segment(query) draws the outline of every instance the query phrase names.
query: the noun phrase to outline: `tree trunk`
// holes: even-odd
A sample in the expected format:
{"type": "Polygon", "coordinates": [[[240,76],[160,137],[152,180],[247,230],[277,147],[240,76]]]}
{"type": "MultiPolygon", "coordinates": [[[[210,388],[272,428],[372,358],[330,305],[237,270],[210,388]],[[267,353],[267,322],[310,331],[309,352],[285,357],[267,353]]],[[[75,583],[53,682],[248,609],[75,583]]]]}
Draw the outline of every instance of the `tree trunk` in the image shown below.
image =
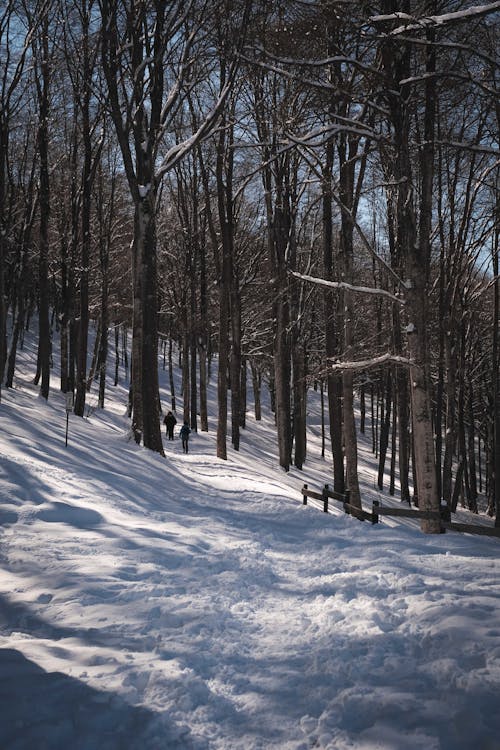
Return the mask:
{"type": "Polygon", "coordinates": [[[240,415],[239,419],[241,428],[244,429],[246,426],[247,395],[247,362],[246,357],[242,355],[241,359],[240,380],[240,415]]]}
{"type": "MultiPolygon", "coordinates": [[[[327,373],[327,387],[330,437],[333,461],[334,491],[344,493],[344,465],[343,442],[342,400],[342,377],[336,373],[327,373]]],[[[322,186],[323,194],[322,198],[323,218],[323,275],[326,280],[333,280],[334,267],[333,256],[332,197],[331,175],[333,166],[333,144],[328,142],[326,149],[325,168],[323,174],[322,186]]],[[[327,361],[339,355],[339,348],[336,328],[337,298],[333,291],[325,287],[324,296],[325,334],[325,350],[327,361]]]]}
{"type": "Polygon", "coordinates": [[[208,432],[208,417],[207,394],[208,381],[207,374],[207,349],[203,340],[199,347],[199,364],[200,396],[200,415],[201,431],[208,432]]]}
{"type": "MultiPolygon", "coordinates": [[[[81,225],[82,238],[81,247],[79,312],[78,325],[78,340],[76,386],[74,413],[79,416],[83,416],[84,412],[87,387],[87,358],[89,314],[89,281],[90,247],[91,196],[92,184],[91,178],[92,148],[90,127],[90,95],[92,83],[91,79],[92,75],[89,52],[89,15],[86,2],[82,2],[82,17],[83,74],[83,93],[81,107],[82,118],[83,152],[81,225]]],[[[74,91],[77,95],[82,92],[74,91]]]]}
{"type": "Polygon", "coordinates": [[[0,112],[0,402],[1,400],[1,390],[4,376],[7,353],[7,313],[5,299],[5,250],[7,233],[6,206],[6,188],[9,130],[9,125],[6,119],[8,115],[7,110],[0,112]]]}
{"type": "MultiPolygon", "coordinates": [[[[500,352],[499,337],[500,315],[499,248],[500,230],[500,197],[497,191],[496,202],[496,228],[492,250],[493,272],[495,280],[494,287],[492,340],[492,387],[493,395],[492,399],[493,409],[492,469],[490,473],[492,486],[489,494],[493,496],[494,501],[489,504],[494,507],[495,517],[495,527],[500,527],[500,352]]],[[[498,111],[498,120],[500,123],[500,111],[498,111]]]]}
{"type": "Polygon", "coordinates": [[[295,448],[294,455],[294,464],[300,471],[306,459],[306,410],[307,398],[306,375],[306,354],[304,345],[297,341],[294,346],[293,361],[293,419],[295,448]]]}
{"type": "MultiPolygon", "coordinates": [[[[411,42],[387,38],[382,43],[382,59],[388,79],[388,99],[394,134],[394,175],[397,186],[397,241],[400,257],[404,260],[407,275],[406,292],[406,307],[408,315],[408,348],[411,362],[410,373],[415,473],[420,509],[426,511],[440,511],[437,490],[431,408],[427,322],[428,278],[430,266],[430,236],[432,213],[432,195],[434,151],[435,78],[432,74],[435,67],[433,44],[429,29],[426,66],[424,129],[425,142],[421,149],[420,167],[421,175],[419,234],[418,238],[413,202],[411,155],[408,98],[408,81],[411,74],[411,42]]],[[[421,527],[425,533],[440,533],[440,522],[438,518],[422,520],[421,527]]],[[[396,9],[392,0],[387,0],[383,7],[389,13],[396,9]]],[[[409,10],[409,3],[405,2],[400,10],[409,10]]]]}
{"type": "Polygon", "coordinates": [[[37,61],[40,67],[40,76],[37,80],[39,111],[38,142],[38,150],[40,162],[40,179],[39,194],[40,216],[39,239],[39,334],[37,372],[35,379],[35,385],[40,381],[40,395],[48,400],[50,380],[50,358],[51,354],[49,312],[48,267],[50,197],[49,176],[49,134],[48,130],[50,73],[49,66],[49,24],[47,12],[41,22],[41,29],[40,52],[42,59],[37,61]]]}
{"type": "Polygon", "coordinates": [[[222,278],[219,285],[219,359],[217,389],[218,399],[217,447],[217,457],[226,460],[227,458],[227,422],[228,410],[227,403],[229,346],[229,290],[224,269],[226,261],[223,257],[223,265],[222,278]]]}
{"type": "Polygon", "coordinates": [[[273,343],[274,378],[276,406],[276,422],[278,438],[279,464],[285,471],[289,470],[291,455],[291,418],[290,387],[291,375],[289,329],[290,324],[288,303],[286,289],[286,280],[282,269],[277,280],[277,289],[273,305],[275,325],[275,331],[273,343]]]}
{"type": "Polygon", "coordinates": [[[143,309],[142,318],[143,326],[142,349],[142,392],[144,441],[144,447],[164,455],[160,425],[158,367],[158,312],[156,235],[155,226],[155,196],[151,196],[150,202],[145,199],[140,204],[139,217],[146,220],[146,230],[143,237],[142,251],[143,255],[142,270],[144,278],[142,286],[143,292],[142,301],[143,309]]]}
{"type": "Polygon", "coordinates": [[[86,383],[86,391],[90,392],[92,385],[93,380],[95,379],[99,361],[99,354],[101,334],[100,320],[99,319],[94,341],[93,352],[90,366],[86,383]]]}
{"type": "Polygon", "coordinates": [[[120,363],[119,344],[119,324],[117,320],[115,320],[114,325],[114,329],[115,337],[114,335],[115,343],[115,360],[114,383],[115,388],[119,384],[119,367],[120,363]]]}
{"type": "Polygon", "coordinates": [[[385,378],[386,382],[385,403],[385,413],[382,417],[381,423],[380,436],[379,464],[378,469],[378,488],[383,491],[385,466],[389,441],[391,416],[392,398],[392,373],[388,369],[385,378]]]}
{"type": "Polygon", "coordinates": [[[235,450],[239,450],[240,438],[241,408],[241,302],[237,279],[233,266],[233,271],[231,281],[230,307],[231,313],[231,344],[230,367],[231,403],[231,436],[232,444],[235,450]]]}
{"type": "Polygon", "coordinates": [[[169,383],[170,387],[171,407],[173,414],[176,410],[176,405],[175,384],[173,370],[172,344],[171,332],[169,336],[168,353],[168,363],[169,383]]]}
{"type": "Polygon", "coordinates": [[[467,427],[468,435],[468,452],[469,474],[469,479],[470,495],[468,499],[468,507],[473,513],[478,513],[477,499],[478,495],[477,490],[477,483],[475,447],[476,441],[475,439],[476,435],[474,419],[473,394],[473,387],[471,382],[469,381],[467,409],[468,411],[468,423],[467,427]]]}
{"type": "Polygon", "coordinates": [[[190,318],[190,336],[189,336],[190,350],[190,426],[193,431],[197,432],[198,428],[197,420],[198,404],[197,379],[197,337],[195,328],[196,312],[196,294],[194,278],[194,273],[191,277],[190,293],[191,301],[190,309],[191,313],[190,318]]]}
{"type": "Polygon", "coordinates": [[[392,497],[395,493],[396,467],[397,443],[397,396],[395,392],[394,397],[395,400],[393,409],[391,440],[391,450],[390,473],[390,481],[389,492],[392,497]]]}
{"type": "Polygon", "coordinates": [[[184,307],[182,318],[182,328],[183,328],[181,361],[182,367],[182,386],[183,408],[183,421],[189,424],[190,420],[190,387],[189,344],[188,321],[187,309],[184,307]]]}
{"type": "Polygon", "coordinates": [[[261,376],[260,372],[257,368],[253,360],[251,360],[250,363],[252,378],[252,384],[254,400],[254,412],[256,421],[261,421],[262,416],[261,413],[261,397],[260,393],[261,389],[261,376]]]}
{"type": "Polygon", "coordinates": [[[207,289],[206,258],[206,248],[203,234],[202,233],[200,245],[200,308],[201,330],[199,349],[200,401],[200,415],[201,431],[208,432],[208,416],[207,393],[208,383],[207,360],[207,343],[209,335],[207,289]]]}

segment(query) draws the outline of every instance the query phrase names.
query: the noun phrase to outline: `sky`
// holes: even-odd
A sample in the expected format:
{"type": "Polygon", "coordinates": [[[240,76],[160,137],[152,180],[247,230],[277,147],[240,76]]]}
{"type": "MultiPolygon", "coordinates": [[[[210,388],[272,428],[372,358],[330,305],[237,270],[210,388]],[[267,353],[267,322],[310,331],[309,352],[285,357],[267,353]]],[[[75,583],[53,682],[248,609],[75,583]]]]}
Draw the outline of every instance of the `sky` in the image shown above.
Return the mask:
{"type": "MultiPolygon", "coordinates": [[[[274,427],[265,393],[262,422],[255,420],[250,400],[239,453],[229,448],[227,461],[215,458],[215,373],[211,379],[209,432],[192,434],[188,455],[183,455],[178,434],[183,412],[179,411],[174,442],[167,442],[163,428],[165,459],[130,441],[124,372],[118,387],[108,386],[105,411],[98,410],[96,385],[92,386],[84,418],[66,417],[64,396],[58,392],[57,351],[49,401],[42,400],[33,382],[37,354],[28,333],[13,388],[1,391],[0,422],[0,749],[5,750],[441,750],[500,750],[500,540],[451,532],[435,536],[423,535],[413,520],[383,518],[379,525],[364,524],[334,508],[328,515],[301,500],[302,483],[318,489],[331,479],[331,457],[321,458],[319,396],[311,390],[308,411],[308,457],[304,471],[279,469],[274,427]]],[[[366,438],[360,436],[360,475],[363,504],[369,508],[373,499],[398,506],[400,501],[376,490],[377,467],[366,438]]],[[[160,369],[163,413],[170,407],[166,372],[160,369]]],[[[462,508],[458,519],[471,518],[462,508]]],[[[477,522],[493,524],[481,514],[477,522]]]]}

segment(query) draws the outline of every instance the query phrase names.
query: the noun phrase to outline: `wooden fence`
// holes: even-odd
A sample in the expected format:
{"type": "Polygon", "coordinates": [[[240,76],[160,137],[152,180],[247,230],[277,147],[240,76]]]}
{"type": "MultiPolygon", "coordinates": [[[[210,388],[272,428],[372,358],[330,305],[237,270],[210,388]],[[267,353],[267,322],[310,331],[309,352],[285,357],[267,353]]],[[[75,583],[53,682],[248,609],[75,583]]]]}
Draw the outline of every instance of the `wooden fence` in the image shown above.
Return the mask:
{"type": "Polygon", "coordinates": [[[399,508],[388,506],[382,506],[379,501],[373,501],[371,512],[357,507],[350,504],[350,494],[348,489],[342,494],[331,489],[327,483],[320,492],[309,489],[308,485],[304,484],[302,490],[303,505],[307,505],[308,498],[322,502],[324,512],[328,513],[330,500],[340,503],[345,513],[352,515],[362,521],[366,520],[374,524],[379,523],[379,516],[386,516],[412,518],[419,520],[430,519],[439,519],[441,523],[441,533],[450,530],[466,533],[489,536],[500,538],[500,528],[475,524],[464,524],[451,521],[451,513],[448,507],[442,506],[440,511],[425,511],[409,508],[399,508]]]}
{"type": "Polygon", "coordinates": [[[367,520],[377,524],[378,520],[373,514],[350,504],[350,493],[347,489],[343,494],[331,489],[327,483],[320,492],[314,491],[309,489],[307,484],[304,484],[302,490],[303,504],[306,505],[309,498],[321,501],[323,505],[323,511],[328,514],[329,504],[329,500],[333,500],[341,504],[345,513],[352,515],[362,521],[367,520]]]}

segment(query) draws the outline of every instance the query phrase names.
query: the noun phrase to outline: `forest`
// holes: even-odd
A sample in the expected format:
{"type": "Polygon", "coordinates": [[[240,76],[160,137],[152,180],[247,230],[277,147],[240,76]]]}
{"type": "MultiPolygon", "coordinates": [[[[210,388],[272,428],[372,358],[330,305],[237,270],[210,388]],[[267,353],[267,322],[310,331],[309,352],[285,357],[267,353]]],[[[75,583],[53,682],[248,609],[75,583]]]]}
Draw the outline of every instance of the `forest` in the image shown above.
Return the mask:
{"type": "MultiPolygon", "coordinates": [[[[323,442],[332,446],[331,482],[338,493],[349,489],[351,504],[361,507],[357,465],[357,433],[365,431],[365,414],[372,413],[372,447],[379,460],[379,488],[389,465],[391,495],[399,484],[402,501],[429,512],[461,505],[476,513],[481,502],[500,526],[499,234],[500,230],[500,63],[499,48],[500,2],[477,5],[467,0],[383,0],[376,2],[336,0],[4,0],[0,14],[0,387],[15,388],[17,354],[27,328],[36,326],[38,346],[36,383],[42,399],[50,399],[51,338],[55,330],[61,338],[60,389],[69,396],[73,414],[83,417],[91,388],[97,390],[99,408],[106,409],[106,389],[117,384],[120,363],[126,362],[130,380],[128,410],[132,439],[163,456],[158,367],[182,366],[182,393],[176,393],[171,375],[171,405],[195,431],[216,430],[217,457],[225,460],[229,449],[238,451],[245,422],[247,380],[253,389],[257,421],[261,383],[270,387],[280,467],[301,469],[307,458],[307,395],[311,388],[320,391],[323,407],[323,442]],[[208,425],[207,384],[212,373],[217,378],[218,422],[208,425]],[[91,326],[96,330],[95,346],[89,347],[91,326]]],[[[425,533],[440,533],[439,520],[422,520],[425,533]]]]}

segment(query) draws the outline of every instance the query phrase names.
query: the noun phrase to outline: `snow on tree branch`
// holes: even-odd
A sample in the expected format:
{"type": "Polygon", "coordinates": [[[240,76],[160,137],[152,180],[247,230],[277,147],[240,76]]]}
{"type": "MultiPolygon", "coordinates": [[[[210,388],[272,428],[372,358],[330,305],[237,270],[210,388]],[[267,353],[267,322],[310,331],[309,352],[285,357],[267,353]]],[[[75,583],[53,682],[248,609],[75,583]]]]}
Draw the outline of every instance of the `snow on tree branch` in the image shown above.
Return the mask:
{"type": "Polygon", "coordinates": [[[331,288],[340,289],[344,289],[356,293],[372,294],[373,295],[384,296],[388,298],[392,301],[402,305],[404,304],[404,299],[395,295],[388,291],[380,288],[355,286],[345,282],[341,282],[331,281],[296,272],[291,272],[291,275],[300,280],[331,288]]]}
{"type": "Polygon", "coordinates": [[[437,15],[426,16],[419,18],[403,12],[398,12],[382,15],[373,16],[369,19],[374,25],[401,20],[403,24],[391,30],[388,35],[395,36],[400,35],[412,30],[445,25],[465,21],[482,16],[491,14],[500,9],[500,1],[483,5],[475,6],[459,11],[437,15]]]}
{"type": "Polygon", "coordinates": [[[360,370],[368,369],[385,364],[394,364],[409,367],[413,366],[413,362],[408,358],[388,353],[386,354],[366,360],[341,362],[332,361],[328,368],[329,371],[360,370]]]}

